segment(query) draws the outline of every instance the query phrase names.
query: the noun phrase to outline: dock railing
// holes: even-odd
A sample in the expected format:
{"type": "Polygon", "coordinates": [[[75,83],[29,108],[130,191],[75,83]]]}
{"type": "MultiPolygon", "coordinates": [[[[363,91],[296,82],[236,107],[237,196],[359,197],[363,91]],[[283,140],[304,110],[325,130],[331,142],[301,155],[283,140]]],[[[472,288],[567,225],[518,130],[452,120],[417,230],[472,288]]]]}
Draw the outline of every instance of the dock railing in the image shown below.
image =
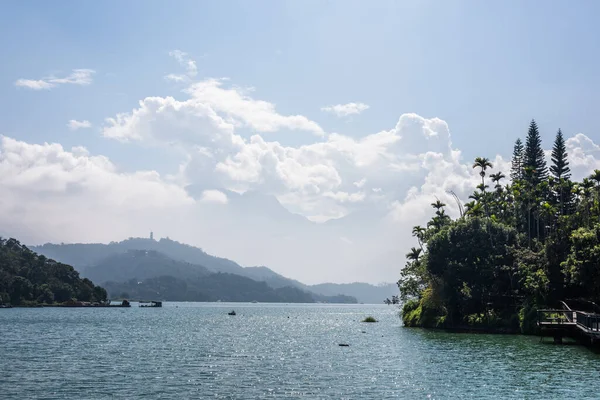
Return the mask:
{"type": "Polygon", "coordinates": [[[538,325],[543,326],[555,326],[576,325],[586,331],[593,333],[600,333],[600,314],[589,313],[581,311],[558,309],[542,309],[538,311],[538,325]]]}
{"type": "Polygon", "coordinates": [[[581,326],[592,332],[600,332],[600,315],[598,314],[589,313],[578,311],[576,311],[576,323],[581,326]]]}
{"type": "Polygon", "coordinates": [[[571,324],[576,322],[576,315],[577,311],[566,310],[562,309],[541,309],[537,311],[538,320],[538,324],[542,325],[554,325],[554,324],[558,325],[571,324]]]}

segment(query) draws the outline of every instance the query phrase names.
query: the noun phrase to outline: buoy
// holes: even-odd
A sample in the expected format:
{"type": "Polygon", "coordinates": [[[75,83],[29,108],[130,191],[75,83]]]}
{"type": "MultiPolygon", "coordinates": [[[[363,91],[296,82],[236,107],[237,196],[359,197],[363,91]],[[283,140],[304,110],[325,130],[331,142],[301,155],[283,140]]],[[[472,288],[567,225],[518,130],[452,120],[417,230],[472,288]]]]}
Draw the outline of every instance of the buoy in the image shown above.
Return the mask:
{"type": "Polygon", "coordinates": [[[339,346],[344,347],[349,347],[349,344],[339,344],[339,346]]]}

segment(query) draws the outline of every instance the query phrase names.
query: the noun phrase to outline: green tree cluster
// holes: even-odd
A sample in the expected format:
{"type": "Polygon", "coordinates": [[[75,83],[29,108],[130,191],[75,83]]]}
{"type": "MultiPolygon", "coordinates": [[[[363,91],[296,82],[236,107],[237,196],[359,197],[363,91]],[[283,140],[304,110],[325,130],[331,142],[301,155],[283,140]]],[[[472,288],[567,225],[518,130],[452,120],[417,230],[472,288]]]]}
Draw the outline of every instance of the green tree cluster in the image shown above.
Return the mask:
{"type": "Polygon", "coordinates": [[[537,307],[558,307],[561,301],[600,302],[600,170],[579,182],[571,181],[567,150],[562,132],[558,130],[552,151],[551,164],[548,169],[537,124],[532,120],[524,142],[516,139],[510,173],[511,182],[503,187],[502,180],[506,178],[502,172],[487,174],[493,167],[489,159],[481,157],[475,159],[473,168],[478,170],[482,181],[463,208],[460,203],[461,216],[453,221],[445,212],[446,205],[438,200],[432,204],[435,214],[425,227],[415,226],[412,231],[420,247],[410,249],[398,283],[403,303],[402,317],[405,325],[433,327],[476,327],[531,331],[537,307]],[[495,185],[492,191],[486,183],[486,178],[495,185]]]}
{"type": "Polygon", "coordinates": [[[107,298],[107,293],[105,289],[99,286],[95,286],[89,279],[81,279],[78,272],[68,265],[56,262],[32,251],[15,239],[0,239],[0,304],[24,305],[60,303],[73,300],[92,302],[104,302],[107,298]]]}

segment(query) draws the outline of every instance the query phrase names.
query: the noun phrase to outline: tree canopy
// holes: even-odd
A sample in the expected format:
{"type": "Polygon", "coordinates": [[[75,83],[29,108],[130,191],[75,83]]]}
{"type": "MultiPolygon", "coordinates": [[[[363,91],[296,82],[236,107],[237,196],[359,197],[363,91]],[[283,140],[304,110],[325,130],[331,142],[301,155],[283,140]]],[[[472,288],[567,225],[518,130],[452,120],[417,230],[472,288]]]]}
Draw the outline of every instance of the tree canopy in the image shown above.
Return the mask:
{"type": "Polygon", "coordinates": [[[483,327],[530,331],[537,307],[557,306],[560,301],[581,300],[600,303],[600,170],[579,182],[571,181],[565,142],[562,132],[558,130],[554,144],[549,176],[537,124],[532,119],[524,145],[520,138],[515,143],[511,168],[511,182],[505,186],[500,183],[505,177],[502,171],[486,172],[493,167],[486,157],[476,157],[472,168],[479,168],[482,180],[464,207],[466,211],[453,221],[445,212],[445,204],[438,200],[432,204],[435,213],[425,227],[416,226],[411,230],[419,246],[410,250],[398,284],[404,304],[402,315],[405,324],[410,326],[483,327]],[[494,190],[487,191],[486,178],[494,184],[494,190]]]}
{"type": "Polygon", "coordinates": [[[61,303],[73,300],[89,302],[104,302],[107,298],[107,293],[105,289],[99,286],[95,286],[89,279],[81,279],[78,272],[68,265],[60,263],[32,251],[15,239],[0,239],[0,304],[24,305],[61,303]]]}

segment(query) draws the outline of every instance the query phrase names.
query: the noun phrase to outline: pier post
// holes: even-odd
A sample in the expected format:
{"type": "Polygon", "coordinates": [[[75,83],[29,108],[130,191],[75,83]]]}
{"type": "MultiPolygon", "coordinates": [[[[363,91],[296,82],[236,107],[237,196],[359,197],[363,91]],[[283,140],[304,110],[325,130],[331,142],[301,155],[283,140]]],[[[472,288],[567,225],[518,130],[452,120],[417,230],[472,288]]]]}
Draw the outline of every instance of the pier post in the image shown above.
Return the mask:
{"type": "Polygon", "coordinates": [[[554,337],[554,343],[557,344],[562,344],[562,336],[558,334],[555,334],[554,337]]]}

